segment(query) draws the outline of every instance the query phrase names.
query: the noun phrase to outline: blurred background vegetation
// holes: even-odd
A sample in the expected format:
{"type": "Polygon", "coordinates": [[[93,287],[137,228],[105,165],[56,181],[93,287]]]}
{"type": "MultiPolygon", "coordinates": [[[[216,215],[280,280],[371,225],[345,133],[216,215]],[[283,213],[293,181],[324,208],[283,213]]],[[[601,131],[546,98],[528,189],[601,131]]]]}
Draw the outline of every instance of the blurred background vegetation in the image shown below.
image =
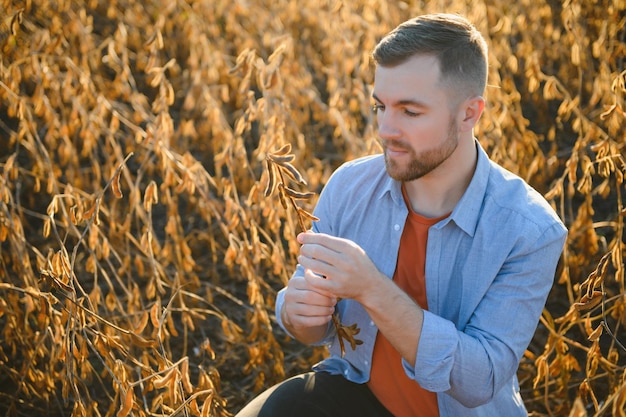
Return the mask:
{"type": "MultiPolygon", "coordinates": [[[[319,193],[333,169],[343,161],[379,151],[370,99],[373,69],[369,54],[376,42],[397,24],[417,14],[442,11],[464,14],[483,32],[490,46],[488,106],[475,134],[493,159],[525,179],[549,199],[571,231],[542,320],[518,372],[526,405],[533,416],[623,415],[626,402],[626,295],[624,287],[624,193],[626,6],[624,0],[417,1],[349,0],[146,0],[64,0],[44,2],[0,0],[0,413],[9,416],[231,415],[260,390],[308,367],[326,353],[291,342],[274,324],[274,293],[285,284],[295,264],[297,221],[276,199],[262,194],[268,180],[264,155],[290,143],[307,190],[319,193]]],[[[315,199],[301,203],[311,210],[315,199]]]]}

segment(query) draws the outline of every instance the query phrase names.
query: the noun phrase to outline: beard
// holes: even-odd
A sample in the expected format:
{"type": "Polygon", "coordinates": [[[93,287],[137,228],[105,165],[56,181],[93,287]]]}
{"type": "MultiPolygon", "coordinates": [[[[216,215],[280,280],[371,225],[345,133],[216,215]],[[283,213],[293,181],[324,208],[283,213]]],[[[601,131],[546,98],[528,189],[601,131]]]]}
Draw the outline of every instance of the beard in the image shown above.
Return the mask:
{"type": "Polygon", "coordinates": [[[421,152],[419,155],[407,144],[399,141],[391,140],[383,141],[385,162],[387,172],[390,177],[396,180],[404,182],[412,181],[421,178],[434,170],[447,160],[456,149],[458,145],[459,136],[457,130],[456,121],[452,120],[447,138],[441,145],[434,149],[421,152]],[[405,166],[387,155],[386,148],[387,144],[397,149],[401,149],[408,152],[409,162],[405,166]]]}

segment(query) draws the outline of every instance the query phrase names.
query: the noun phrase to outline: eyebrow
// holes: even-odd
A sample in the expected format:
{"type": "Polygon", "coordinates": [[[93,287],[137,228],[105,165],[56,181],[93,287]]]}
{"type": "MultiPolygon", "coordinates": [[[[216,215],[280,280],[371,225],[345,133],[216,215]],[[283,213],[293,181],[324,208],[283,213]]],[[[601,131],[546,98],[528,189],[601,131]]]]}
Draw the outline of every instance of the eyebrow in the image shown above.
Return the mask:
{"type": "MultiPolygon", "coordinates": [[[[403,99],[396,102],[392,103],[393,106],[398,106],[409,105],[424,108],[428,108],[429,106],[425,103],[421,101],[410,99],[403,99]]],[[[372,98],[378,102],[382,103],[382,99],[381,101],[378,96],[374,93],[373,92],[372,97],[372,98]]]]}

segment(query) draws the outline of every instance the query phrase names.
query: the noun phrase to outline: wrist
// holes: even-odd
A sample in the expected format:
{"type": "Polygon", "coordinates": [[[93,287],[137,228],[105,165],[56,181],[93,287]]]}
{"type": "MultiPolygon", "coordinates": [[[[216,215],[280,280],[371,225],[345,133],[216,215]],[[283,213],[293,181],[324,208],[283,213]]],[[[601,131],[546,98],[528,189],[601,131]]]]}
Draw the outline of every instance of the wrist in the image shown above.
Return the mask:
{"type": "Polygon", "coordinates": [[[394,290],[391,287],[395,286],[392,280],[381,272],[377,270],[375,272],[375,276],[368,278],[366,282],[367,284],[362,286],[360,293],[355,300],[357,301],[365,307],[368,306],[374,307],[376,305],[380,304],[382,296],[386,293],[394,290]]]}

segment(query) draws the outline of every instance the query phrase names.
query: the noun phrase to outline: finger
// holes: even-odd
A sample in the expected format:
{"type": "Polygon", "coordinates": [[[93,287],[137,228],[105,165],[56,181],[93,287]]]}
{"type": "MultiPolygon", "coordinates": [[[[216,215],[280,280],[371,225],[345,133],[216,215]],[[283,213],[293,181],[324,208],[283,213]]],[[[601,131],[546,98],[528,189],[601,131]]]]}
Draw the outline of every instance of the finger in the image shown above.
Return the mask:
{"type": "Polygon", "coordinates": [[[329,322],[332,318],[332,314],[320,315],[310,316],[312,315],[301,315],[292,313],[291,310],[288,310],[289,318],[291,325],[296,328],[300,328],[313,327],[323,325],[329,322]]]}
{"type": "Polygon", "coordinates": [[[298,276],[293,278],[289,281],[285,297],[288,299],[297,302],[327,306],[333,306],[336,302],[336,297],[331,293],[327,291],[321,290],[315,287],[311,286],[304,276],[298,276]]]}
{"type": "Polygon", "coordinates": [[[318,317],[325,318],[323,317],[331,316],[334,312],[334,306],[327,306],[313,305],[302,303],[287,303],[283,304],[287,307],[287,311],[290,313],[290,317],[296,316],[313,318],[318,317]]]}
{"type": "Polygon", "coordinates": [[[328,294],[333,294],[334,298],[334,284],[332,280],[326,279],[310,269],[305,269],[305,273],[304,278],[307,282],[307,284],[313,288],[316,292],[328,294]]]}
{"type": "Polygon", "coordinates": [[[286,297],[283,306],[284,311],[290,324],[296,327],[307,327],[325,324],[331,319],[335,309],[334,304],[323,306],[297,302],[288,302],[286,297]]]}
{"type": "Polygon", "coordinates": [[[299,264],[307,270],[313,271],[313,273],[317,274],[321,278],[332,275],[332,274],[336,269],[333,265],[326,262],[317,258],[313,258],[302,255],[299,255],[297,259],[299,264]]]}
{"type": "Polygon", "coordinates": [[[311,259],[326,263],[330,265],[334,265],[338,263],[340,258],[340,253],[319,244],[308,243],[302,245],[300,249],[300,255],[311,259]]]}
{"type": "Polygon", "coordinates": [[[354,242],[348,239],[339,238],[321,233],[302,233],[297,236],[299,241],[302,245],[299,253],[306,255],[307,257],[317,259],[343,269],[343,263],[348,259],[357,258],[367,256],[364,250],[354,242]]]}
{"type": "Polygon", "coordinates": [[[327,234],[321,233],[300,233],[297,237],[298,242],[302,244],[313,244],[322,246],[336,252],[341,252],[347,247],[351,246],[351,242],[345,239],[332,236],[327,234]]]}

